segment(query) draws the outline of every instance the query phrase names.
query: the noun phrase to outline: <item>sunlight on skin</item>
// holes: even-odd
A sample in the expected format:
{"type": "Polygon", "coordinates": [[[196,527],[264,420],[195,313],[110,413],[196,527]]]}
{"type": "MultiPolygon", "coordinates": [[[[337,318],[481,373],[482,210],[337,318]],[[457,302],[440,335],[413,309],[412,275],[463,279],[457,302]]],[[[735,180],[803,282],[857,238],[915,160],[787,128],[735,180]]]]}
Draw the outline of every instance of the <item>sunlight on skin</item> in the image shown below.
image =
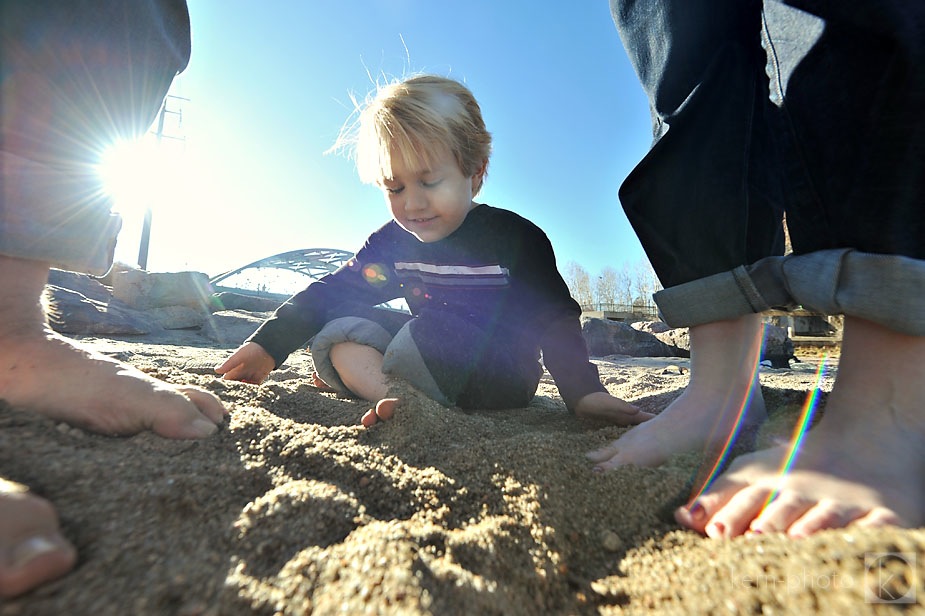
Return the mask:
{"type": "MultiPolygon", "coordinates": [[[[794,428],[792,436],[789,442],[789,453],[784,459],[778,474],[781,478],[788,473],[795,462],[802,443],[808,431],[818,405],[818,401],[821,384],[827,366],[828,356],[823,355],[816,377],[816,384],[809,393],[801,411],[800,417],[794,428]]],[[[750,401],[751,395],[743,405],[735,426],[721,451],[717,455],[709,473],[700,488],[692,492],[687,504],[688,508],[711,487],[728,458],[733,445],[741,427],[741,422],[750,401]]],[[[763,512],[777,496],[777,491],[773,491],[769,495],[761,509],[763,512]]]]}
{"type": "MultiPolygon", "coordinates": [[[[801,412],[800,419],[796,424],[790,442],[788,455],[784,459],[778,474],[782,478],[789,473],[795,462],[804,439],[807,433],[818,404],[819,393],[828,358],[827,353],[822,359],[817,373],[815,385],[808,395],[801,412]]],[[[777,489],[770,493],[757,517],[766,510],[769,504],[774,501],[779,493],[777,489]]]]}
{"type": "Polygon", "coordinates": [[[692,492],[688,502],[688,507],[711,486],[728,460],[734,445],[744,424],[744,420],[752,400],[754,389],[749,389],[744,400],[739,406],[739,410],[727,437],[721,448],[715,456],[714,461],[709,471],[700,488],[692,492]]]}
{"type": "MultiPolygon", "coordinates": [[[[828,360],[828,355],[823,355],[816,377],[816,384],[807,396],[790,441],[789,455],[784,459],[779,473],[781,477],[788,473],[796,460],[796,456],[805,437],[819,401],[819,393],[828,360]]],[[[688,508],[709,489],[718,476],[720,471],[728,460],[730,453],[741,428],[745,412],[751,402],[751,394],[743,403],[734,427],[730,432],[729,437],[717,455],[708,475],[701,485],[699,489],[693,491],[687,503],[688,508]]],[[[777,497],[777,492],[772,492],[763,506],[762,511],[777,497]]],[[[758,366],[754,368],[757,375],[758,366]]]]}
{"type": "MultiPolygon", "coordinates": [[[[753,399],[755,389],[749,389],[739,408],[737,415],[725,441],[715,456],[714,461],[700,488],[693,491],[688,501],[688,507],[711,486],[718,476],[728,459],[744,424],[745,417],[753,399]]],[[[765,329],[763,326],[760,331],[762,342],[758,357],[763,357],[766,340],[764,336],[765,329]]],[[[760,362],[756,364],[752,378],[757,383],[760,362]]]]}

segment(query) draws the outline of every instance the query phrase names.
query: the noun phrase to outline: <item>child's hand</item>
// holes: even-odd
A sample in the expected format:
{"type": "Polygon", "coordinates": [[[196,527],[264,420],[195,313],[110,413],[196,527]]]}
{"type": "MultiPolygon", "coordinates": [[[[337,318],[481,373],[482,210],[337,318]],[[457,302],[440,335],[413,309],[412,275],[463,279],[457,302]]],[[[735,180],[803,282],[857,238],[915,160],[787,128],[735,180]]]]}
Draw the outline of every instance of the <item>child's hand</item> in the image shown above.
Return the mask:
{"type": "Polygon", "coordinates": [[[275,361],[258,343],[248,342],[241,346],[227,359],[215,368],[216,373],[220,374],[226,380],[234,380],[256,384],[261,384],[275,367],[275,361]]]}
{"type": "Polygon", "coordinates": [[[642,411],[630,403],[604,392],[595,392],[582,397],[577,403],[574,410],[577,416],[581,418],[607,421],[619,425],[632,425],[644,422],[652,418],[652,414],[642,411]]]}

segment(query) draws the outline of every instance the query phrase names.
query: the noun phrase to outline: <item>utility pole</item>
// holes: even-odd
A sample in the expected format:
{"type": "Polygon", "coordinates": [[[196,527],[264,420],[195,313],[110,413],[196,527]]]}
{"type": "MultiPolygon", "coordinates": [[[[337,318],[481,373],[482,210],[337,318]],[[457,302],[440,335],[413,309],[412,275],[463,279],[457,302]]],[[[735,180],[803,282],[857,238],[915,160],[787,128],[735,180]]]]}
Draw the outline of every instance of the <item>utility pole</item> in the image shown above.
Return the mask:
{"type": "MultiPolygon", "coordinates": [[[[178,116],[178,124],[182,127],[182,103],[178,103],[178,110],[167,110],[168,101],[172,99],[176,101],[189,101],[190,99],[173,95],[167,95],[163,102],[159,113],[156,132],[158,151],[161,147],[162,138],[174,139],[185,142],[185,138],[181,136],[172,136],[164,134],[165,117],[168,113],[173,114],[178,116]]],[[[150,204],[145,211],[141,235],[138,259],[138,265],[144,271],[147,267],[147,262],[149,249],[153,212],[152,207],[150,204]]]]}

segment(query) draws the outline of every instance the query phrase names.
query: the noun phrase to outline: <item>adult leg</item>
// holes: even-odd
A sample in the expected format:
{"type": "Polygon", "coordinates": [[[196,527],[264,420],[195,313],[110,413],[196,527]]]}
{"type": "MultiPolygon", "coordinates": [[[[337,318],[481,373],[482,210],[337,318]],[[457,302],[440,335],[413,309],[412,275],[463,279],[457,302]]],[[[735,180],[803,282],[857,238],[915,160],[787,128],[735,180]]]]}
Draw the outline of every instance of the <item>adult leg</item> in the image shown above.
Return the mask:
{"type": "MultiPolygon", "coordinates": [[[[0,191],[0,396],[10,404],[105,434],[128,434],[147,429],[172,438],[201,438],[214,433],[225,412],[216,396],[194,387],[173,387],[100,354],[86,350],[48,329],[41,300],[51,265],[102,273],[109,267],[119,222],[112,216],[92,167],[103,148],[117,138],[140,134],[147,128],[174,75],[188,60],[189,29],[184,3],[166,0],[108,5],[76,1],[68,2],[0,2],[0,191]]],[[[31,495],[0,493],[0,550],[0,593],[17,594],[66,571],[74,564],[73,550],[58,536],[53,511],[46,502],[31,495]],[[31,525],[23,519],[35,513],[31,525]]]]}
{"type": "Polygon", "coordinates": [[[691,380],[684,393],[654,418],[633,428],[611,444],[588,454],[597,471],[611,470],[621,465],[658,466],[673,454],[702,448],[710,455],[720,455],[730,435],[765,418],[764,404],[757,381],[757,367],[762,340],[763,326],[760,315],[751,314],[732,320],[714,322],[690,328],[691,348],[691,380]]]}
{"type": "MultiPolygon", "coordinates": [[[[767,124],[773,120],[760,43],[760,4],[751,0],[720,3],[682,0],[647,2],[611,0],[614,19],[650,101],[656,142],[621,188],[620,199],[664,287],[669,288],[732,269],[782,251],[781,214],[772,204],[772,191],[755,171],[768,153],[767,124]]],[[[589,454],[599,471],[625,464],[658,465],[675,453],[723,444],[733,426],[760,424],[766,416],[756,373],[762,328],[759,318],[742,314],[716,314],[691,328],[692,366],[690,383],[685,392],[654,419],[637,426],[606,447],[589,454]]],[[[715,296],[709,298],[710,306],[720,305],[715,296]]]]}
{"type": "Polygon", "coordinates": [[[787,210],[793,213],[795,251],[806,253],[778,262],[760,262],[751,268],[750,277],[764,297],[780,296],[784,288],[794,302],[827,313],[844,312],[846,320],[837,378],[820,423],[800,443],[794,465],[785,475],[778,472],[790,449],[781,447],[743,457],[694,504],[675,513],[680,523],[712,536],[729,537],[748,532],[784,532],[797,537],[852,524],[917,526],[925,524],[925,368],[917,358],[925,349],[925,260],[923,154],[919,146],[925,129],[917,114],[906,115],[902,110],[920,108],[925,101],[925,78],[921,71],[925,48],[918,33],[925,22],[922,6],[903,2],[798,3],[812,13],[803,14],[770,1],[766,16],[774,57],[788,58],[788,50],[774,43],[802,41],[792,28],[800,20],[822,21],[808,50],[781,80],[784,109],[793,128],[791,145],[804,169],[789,177],[804,180],[811,190],[797,189],[798,198],[787,210]],[[854,83],[867,83],[868,89],[851,88],[854,83]],[[846,245],[858,250],[824,249],[846,245]]]}

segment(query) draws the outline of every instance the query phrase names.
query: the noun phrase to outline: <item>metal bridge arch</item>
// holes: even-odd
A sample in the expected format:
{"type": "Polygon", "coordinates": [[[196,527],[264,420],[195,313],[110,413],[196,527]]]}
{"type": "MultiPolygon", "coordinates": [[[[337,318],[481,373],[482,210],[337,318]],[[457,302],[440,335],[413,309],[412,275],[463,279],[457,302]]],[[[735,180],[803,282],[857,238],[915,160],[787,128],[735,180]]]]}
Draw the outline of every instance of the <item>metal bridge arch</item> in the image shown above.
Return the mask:
{"type": "Polygon", "coordinates": [[[261,270],[265,269],[286,271],[307,276],[313,280],[317,280],[325,275],[333,272],[349,261],[355,253],[337,249],[323,248],[310,248],[286,252],[264,258],[236,269],[220,274],[210,279],[214,291],[232,291],[240,293],[253,295],[274,296],[278,294],[263,293],[258,290],[226,286],[221,283],[247,270],[261,270]]]}

